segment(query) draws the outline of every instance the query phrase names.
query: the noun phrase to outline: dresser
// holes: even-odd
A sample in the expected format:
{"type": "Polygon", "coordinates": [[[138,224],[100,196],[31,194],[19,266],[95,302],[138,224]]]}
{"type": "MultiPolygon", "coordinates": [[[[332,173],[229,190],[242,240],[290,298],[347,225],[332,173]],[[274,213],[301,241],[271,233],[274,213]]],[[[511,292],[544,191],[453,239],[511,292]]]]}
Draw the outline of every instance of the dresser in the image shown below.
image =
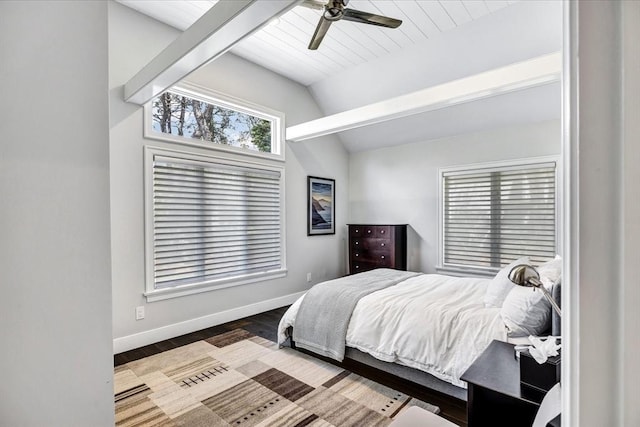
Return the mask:
{"type": "Polygon", "coordinates": [[[401,270],[407,270],[407,225],[380,225],[358,224],[349,224],[349,240],[348,244],[349,250],[349,275],[378,268],[391,268],[401,270]]]}

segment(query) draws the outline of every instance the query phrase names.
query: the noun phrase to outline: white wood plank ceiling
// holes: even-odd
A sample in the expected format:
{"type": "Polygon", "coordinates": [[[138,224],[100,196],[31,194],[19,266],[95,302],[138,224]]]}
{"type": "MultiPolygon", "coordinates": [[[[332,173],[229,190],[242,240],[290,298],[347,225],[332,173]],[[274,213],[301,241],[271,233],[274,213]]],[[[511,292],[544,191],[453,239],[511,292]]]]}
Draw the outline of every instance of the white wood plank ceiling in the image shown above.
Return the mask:
{"type": "MultiPolygon", "coordinates": [[[[388,55],[414,44],[422,43],[445,32],[497,11],[515,2],[513,0],[350,0],[347,7],[377,14],[386,15],[404,21],[398,29],[391,29],[345,21],[334,23],[317,51],[308,51],[307,46],[321,15],[321,11],[299,6],[239,43],[231,51],[235,54],[307,86],[370,60],[388,55]]],[[[162,0],[117,0],[121,3],[180,30],[185,30],[215,4],[218,0],[184,0],[180,1],[162,0]]]]}

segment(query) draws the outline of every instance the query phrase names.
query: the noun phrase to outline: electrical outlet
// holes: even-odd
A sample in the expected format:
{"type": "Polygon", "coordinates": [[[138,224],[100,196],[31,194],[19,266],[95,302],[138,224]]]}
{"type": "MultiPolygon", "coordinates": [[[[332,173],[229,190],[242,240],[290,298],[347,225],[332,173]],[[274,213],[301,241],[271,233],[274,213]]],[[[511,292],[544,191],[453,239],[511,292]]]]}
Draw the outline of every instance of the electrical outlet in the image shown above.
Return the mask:
{"type": "Polygon", "coordinates": [[[145,315],[145,307],[143,306],[138,306],[137,308],[136,306],[135,312],[136,320],[140,320],[144,319],[145,315]]]}
{"type": "Polygon", "coordinates": [[[307,274],[307,282],[311,282],[312,278],[312,273],[310,272],[308,273],[307,274]]]}

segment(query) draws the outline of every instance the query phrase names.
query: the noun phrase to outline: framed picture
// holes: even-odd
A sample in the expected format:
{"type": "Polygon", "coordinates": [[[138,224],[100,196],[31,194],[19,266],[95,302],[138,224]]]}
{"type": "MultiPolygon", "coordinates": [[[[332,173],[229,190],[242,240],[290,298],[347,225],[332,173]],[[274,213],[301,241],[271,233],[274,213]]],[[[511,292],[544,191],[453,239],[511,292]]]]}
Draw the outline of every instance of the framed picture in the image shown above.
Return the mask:
{"type": "Polygon", "coordinates": [[[308,215],[308,236],[315,235],[335,234],[335,180],[331,179],[307,176],[308,192],[308,203],[307,207],[308,215]]]}

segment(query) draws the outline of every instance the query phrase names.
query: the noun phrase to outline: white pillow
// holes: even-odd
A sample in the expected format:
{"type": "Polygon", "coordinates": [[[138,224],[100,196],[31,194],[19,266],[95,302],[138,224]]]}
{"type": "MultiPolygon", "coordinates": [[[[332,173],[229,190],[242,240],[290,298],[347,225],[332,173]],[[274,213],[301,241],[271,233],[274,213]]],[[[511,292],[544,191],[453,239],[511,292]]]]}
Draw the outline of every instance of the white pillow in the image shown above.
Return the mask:
{"type": "Polygon", "coordinates": [[[533,335],[539,335],[549,328],[551,313],[551,306],[541,290],[530,287],[514,286],[505,299],[501,309],[501,316],[507,328],[509,337],[515,337],[533,335]]]}
{"type": "Polygon", "coordinates": [[[554,259],[541,264],[536,268],[540,276],[542,283],[546,286],[549,291],[553,284],[558,284],[561,280],[562,274],[562,258],[557,254],[554,259]]]}
{"type": "Polygon", "coordinates": [[[510,291],[515,285],[509,280],[508,275],[511,270],[517,265],[522,264],[530,265],[530,261],[529,257],[523,257],[516,260],[498,272],[489,284],[484,299],[484,303],[487,308],[493,307],[500,308],[510,291]]]}

